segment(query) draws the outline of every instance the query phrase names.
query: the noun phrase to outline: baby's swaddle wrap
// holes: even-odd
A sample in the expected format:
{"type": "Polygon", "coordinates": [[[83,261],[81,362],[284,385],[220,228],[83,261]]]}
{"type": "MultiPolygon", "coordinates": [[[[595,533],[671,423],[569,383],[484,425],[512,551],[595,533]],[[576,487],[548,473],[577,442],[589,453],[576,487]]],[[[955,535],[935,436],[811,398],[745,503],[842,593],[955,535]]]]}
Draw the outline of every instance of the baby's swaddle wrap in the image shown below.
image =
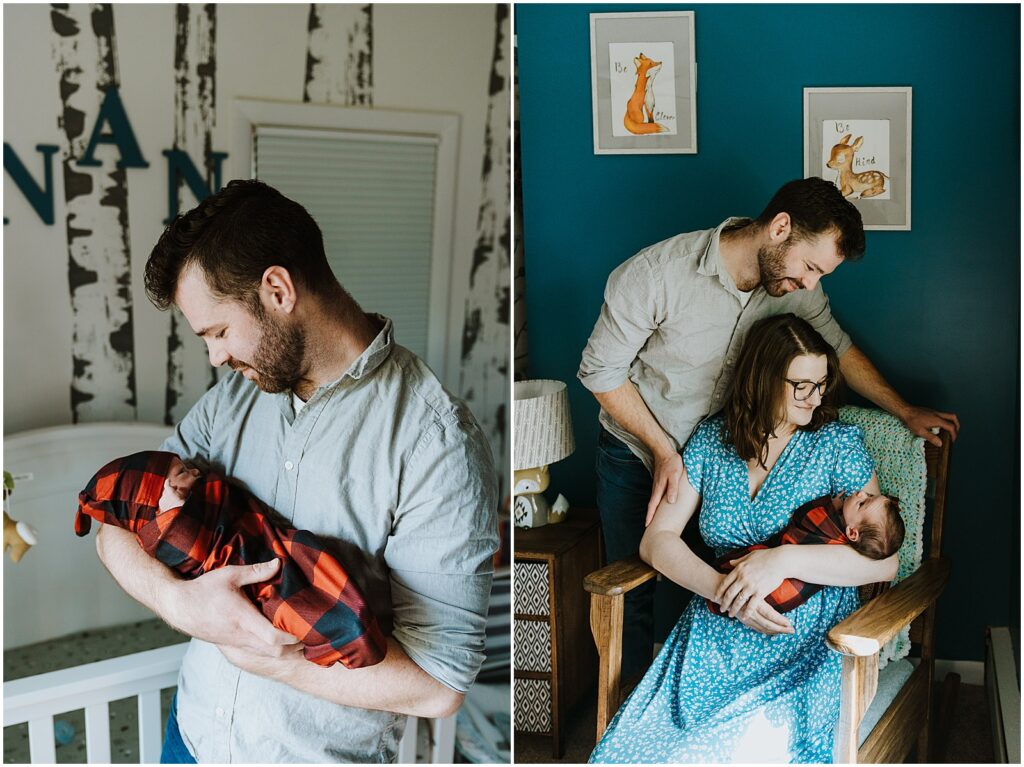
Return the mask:
{"type": "MultiPolygon", "coordinates": [[[[845,523],[840,512],[834,510],[831,497],[825,496],[808,502],[799,507],[783,529],[763,543],[733,550],[718,558],[713,565],[722,574],[730,572],[734,567],[729,561],[738,559],[755,550],[773,548],[786,544],[820,544],[845,545],[851,543],[844,531],[845,523]]],[[[804,603],[814,594],[821,590],[823,586],[788,577],[774,590],[763,599],[780,613],[787,612],[804,603]]],[[[707,604],[712,613],[722,615],[718,604],[707,598],[707,604]]]]}
{"type": "Polygon", "coordinates": [[[249,493],[212,472],[198,478],[183,506],[159,512],[159,500],[175,454],[156,451],[145,451],[111,461],[98,472],[79,495],[79,508],[75,520],[75,533],[81,537],[89,532],[92,519],[134,532],[143,550],[189,579],[225,565],[254,564],[276,558],[283,560],[277,574],[266,582],[244,586],[243,590],[275,626],[303,642],[305,658],[324,667],[339,662],[352,669],[376,664],[385,657],[387,644],[375,617],[343,567],[315,534],[271,521],[267,507],[249,493]]]}

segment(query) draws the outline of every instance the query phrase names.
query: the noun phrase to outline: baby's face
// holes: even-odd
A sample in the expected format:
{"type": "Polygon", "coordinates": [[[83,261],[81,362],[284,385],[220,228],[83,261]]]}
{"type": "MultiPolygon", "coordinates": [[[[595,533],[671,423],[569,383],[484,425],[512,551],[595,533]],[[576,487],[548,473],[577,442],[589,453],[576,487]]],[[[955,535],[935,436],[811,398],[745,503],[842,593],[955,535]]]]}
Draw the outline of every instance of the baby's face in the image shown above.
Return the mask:
{"type": "Polygon", "coordinates": [[[160,511],[165,511],[172,508],[180,507],[187,499],[200,473],[198,469],[188,467],[178,458],[174,458],[163,487],[163,491],[160,501],[160,511]]]}
{"type": "Polygon", "coordinates": [[[887,499],[884,495],[874,495],[861,491],[847,497],[843,504],[843,514],[847,527],[859,530],[866,522],[884,528],[887,513],[886,509],[887,499]]]}

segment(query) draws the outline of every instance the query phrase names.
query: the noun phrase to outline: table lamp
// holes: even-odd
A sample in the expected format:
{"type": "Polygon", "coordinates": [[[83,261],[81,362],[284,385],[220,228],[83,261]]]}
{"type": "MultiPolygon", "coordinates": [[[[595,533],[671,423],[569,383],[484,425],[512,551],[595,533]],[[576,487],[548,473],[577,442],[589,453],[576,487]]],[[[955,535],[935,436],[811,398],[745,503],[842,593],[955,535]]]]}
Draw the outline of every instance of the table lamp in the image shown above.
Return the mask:
{"type": "Polygon", "coordinates": [[[560,494],[552,507],[543,494],[549,484],[548,465],[568,457],[575,449],[566,383],[552,380],[529,380],[514,383],[514,493],[513,519],[516,526],[530,528],[563,521],[569,506],[568,501],[560,494]]]}

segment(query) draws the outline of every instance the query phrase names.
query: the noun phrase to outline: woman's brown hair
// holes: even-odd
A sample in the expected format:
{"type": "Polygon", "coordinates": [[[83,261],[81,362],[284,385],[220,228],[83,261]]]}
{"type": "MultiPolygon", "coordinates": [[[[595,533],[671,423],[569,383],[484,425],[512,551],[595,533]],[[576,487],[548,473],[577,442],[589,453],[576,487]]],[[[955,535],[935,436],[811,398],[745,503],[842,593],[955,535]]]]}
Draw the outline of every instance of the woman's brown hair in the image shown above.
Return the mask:
{"type": "Polygon", "coordinates": [[[768,441],[772,436],[785,401],[786,376],[791,361],[799,355],[822,355],[827,359],[828,386],[808,425],[797,427],[805,431],[814,431],[837,418],[842,385],[838,357],[835,351],[809,323],[793,314],[784,314],[759,320],[751,329],[746,338],[725,398],[723,443],[733,446],[739,456],[746,461],[756,458],[764,468],[767,457],[768,441]]]}

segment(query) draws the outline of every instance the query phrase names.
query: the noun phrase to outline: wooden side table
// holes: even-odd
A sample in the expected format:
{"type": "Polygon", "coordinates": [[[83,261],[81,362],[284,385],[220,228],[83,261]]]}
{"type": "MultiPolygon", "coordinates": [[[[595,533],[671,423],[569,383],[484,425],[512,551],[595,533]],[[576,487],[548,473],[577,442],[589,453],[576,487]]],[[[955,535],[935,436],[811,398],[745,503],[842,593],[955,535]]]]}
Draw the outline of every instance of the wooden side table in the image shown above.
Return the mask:
{"type": "Polygon", "coordinates": [[[602,554],[599,520],[596,510],[573,508],[564,522],[533,529],[516,528],[514,538],[514,707],[515,729],[522,732],[551,734],[554,759],[563,753],[562,732],[566,714],[597,681],[597,656],[589,626],[589,599],[583,588],[583,577],[601,567],[602,554]]]}

